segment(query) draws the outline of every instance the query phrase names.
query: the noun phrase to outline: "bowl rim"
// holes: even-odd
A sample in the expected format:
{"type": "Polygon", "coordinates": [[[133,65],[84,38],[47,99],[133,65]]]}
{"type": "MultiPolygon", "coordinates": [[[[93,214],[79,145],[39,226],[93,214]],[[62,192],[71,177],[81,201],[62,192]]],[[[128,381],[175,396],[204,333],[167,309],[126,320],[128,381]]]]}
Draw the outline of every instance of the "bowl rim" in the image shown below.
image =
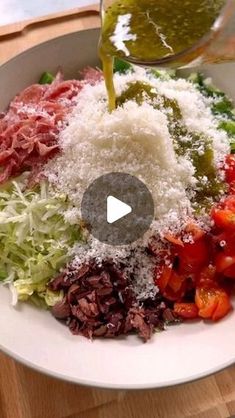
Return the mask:
{"type": "Polygon", "coordinates": [[[11,350],[4,348],[0,345],[0,351],[19,363],[24,366],[26,366],[30,369],[45,375],[49,377],[55,378],[61,381],[88,387],[96,388],[100,389],[123,390],[149,390],[165,388],[170,388],[196,382],[209,377],[217,373],[222,372],[235,364],[235,358],[229,361],[210,369],[207,371],[190,376],[188,378],[176,379],[168,383],[167,382],[158,384],[150,384],[146,383],[140,384],[126,384],[104,383],[96,381],[78,378],[71,377],[61,373],[54,371],[50,371],[50,369],[40,366],[22,357],[11,350]]]}
{"type": "Polygon", "coordinates": [[[81,33],[88,32],[97,32],[97,34],[100,30],[99,26],[98,28],[94,28],[82,29],[78,31],[74,31],[63,35],[56,36],[52,38],[32,46],[16,54],[5,61],[1,64],[0,62],[0,69],[4,68],[6,66],[10,63],[13,62],[19,58],[30,53],[31,51],[39,49],[44,46],[59,40],[59,39],[63,39],[74,35],[83,32],[81,33]]]}

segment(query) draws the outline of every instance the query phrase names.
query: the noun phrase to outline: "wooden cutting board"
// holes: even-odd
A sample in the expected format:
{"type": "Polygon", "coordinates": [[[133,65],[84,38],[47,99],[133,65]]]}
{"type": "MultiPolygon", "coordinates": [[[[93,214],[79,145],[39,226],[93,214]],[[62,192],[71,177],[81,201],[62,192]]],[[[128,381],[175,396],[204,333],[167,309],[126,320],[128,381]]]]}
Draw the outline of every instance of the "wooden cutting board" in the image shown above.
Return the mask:
{"type": "Polygon", "coordinates": [[[99,27],[100,23],[99,10],[99,6],[97,4],[84,8],[80,8],[69,10],[65,12],[59,13],[25,21],[0,27],[0,65],[4,62],[19,53],[37,44],[59,36],[85,29],[99,27]]]}
{"type": "MultiPolygon", "coordinates": [[[[235,366],[230,368],[225,371],[213,376],[197,382],[172,388],[147,391],[113,391],[92,389],[62,382],[38,373],[25,367],[4,355],[0,353],[0,418],[172,418],[192,417],[203,418],[226,418],[235,416],[235,366]]],[[[0,64],[6,61],[15,55],[32,46],[55,37],[80,30],[99,26],[98,5],[83,9],[77,9],[54,15],[13,25],[4,26],[0,30],[0,64]]]]}

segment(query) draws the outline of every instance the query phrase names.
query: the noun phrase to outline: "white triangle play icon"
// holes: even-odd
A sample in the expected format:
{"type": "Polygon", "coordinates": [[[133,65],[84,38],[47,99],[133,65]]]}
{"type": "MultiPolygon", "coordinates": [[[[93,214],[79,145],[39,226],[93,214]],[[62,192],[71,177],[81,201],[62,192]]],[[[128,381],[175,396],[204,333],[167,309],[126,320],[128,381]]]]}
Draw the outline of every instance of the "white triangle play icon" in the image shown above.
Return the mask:
{"type": "Polygon", "coordinates": [[[107,221],[110,225],[111,224],[122,218],[132,212],[132,210],[131,206],[130,206],[118,199],[113,196],[108,196],[107,201],[107,221]]]}

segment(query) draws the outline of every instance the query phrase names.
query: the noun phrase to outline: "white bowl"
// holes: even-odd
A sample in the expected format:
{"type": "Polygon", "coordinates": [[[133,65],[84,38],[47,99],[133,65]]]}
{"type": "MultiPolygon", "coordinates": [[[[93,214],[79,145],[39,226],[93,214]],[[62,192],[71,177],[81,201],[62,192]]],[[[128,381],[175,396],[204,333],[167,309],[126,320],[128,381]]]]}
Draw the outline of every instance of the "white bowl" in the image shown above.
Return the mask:
{"type": "MultiPolygon", "coordinates": [[[[135,336],[113,340],[97,340],[92,342],[82,337],[72,336],[69,330],[54,319],[49,313],[24,304],[15,309],[10,304],[10,295],[7,288],[0,286],[0,346],[3,351],[29,366],[56,377],[81,384],[110,388],[152,388],[168,386],[194,380],[218,371],[234,363],[235,357],[235,311],[218,323],[194,322],[171,327],[165,332],[155,334],[150,342],[144,344],[135,336]]],[[[18,56],[2,66],[0,70],[0,111],[4,109],[14,95],[25,87],[38,80],[42,72],[47,71],[56,72],[59,66],[63,68],[66,78],[77,76],[78,70],[87,65],[95,66],[98,62],[96,53],[98,34],[98,30],[90,30],[61,37],[38,46],[18,56]]],[[[234,64],[207,67],[206,72],[211,75],[217,84],[235,98],[234,64]]]]}

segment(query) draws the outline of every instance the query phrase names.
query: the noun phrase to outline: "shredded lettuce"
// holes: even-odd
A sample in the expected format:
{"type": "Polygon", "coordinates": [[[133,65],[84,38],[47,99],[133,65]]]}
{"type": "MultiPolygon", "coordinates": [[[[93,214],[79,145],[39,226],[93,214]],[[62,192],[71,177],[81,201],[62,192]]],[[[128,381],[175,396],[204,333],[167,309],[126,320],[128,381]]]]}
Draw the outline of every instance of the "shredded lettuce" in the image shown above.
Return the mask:
{"type": "Polygon", "coordinates": [[[43,181],[35,190],[26,190],[24,175],[17,180],[8,183],[0,189],[0,280],[13,284],[20,300],[26,300],[31,297],[37,295],[45,300],[47,305],[51,306],[62,296],[57,294],[53,295],[47,290],[46,286],[48,282],[68,261],[68,250],[72,247],[74,243],[82,238],[80,225],[73,226],[65,221],[63,214],[68,208],[68,203],[65,196],[55,197],[50,194],[47,182],[43,181]]]}
{"type": "Polygon", "coordinates": [[[63,291],[58,292],[52,291],[48,289],[47,289],[45,293],[45,301],[47,306],[53,306],[58,302],[62,300],[64,295],[63,292],[63,291]]]}

